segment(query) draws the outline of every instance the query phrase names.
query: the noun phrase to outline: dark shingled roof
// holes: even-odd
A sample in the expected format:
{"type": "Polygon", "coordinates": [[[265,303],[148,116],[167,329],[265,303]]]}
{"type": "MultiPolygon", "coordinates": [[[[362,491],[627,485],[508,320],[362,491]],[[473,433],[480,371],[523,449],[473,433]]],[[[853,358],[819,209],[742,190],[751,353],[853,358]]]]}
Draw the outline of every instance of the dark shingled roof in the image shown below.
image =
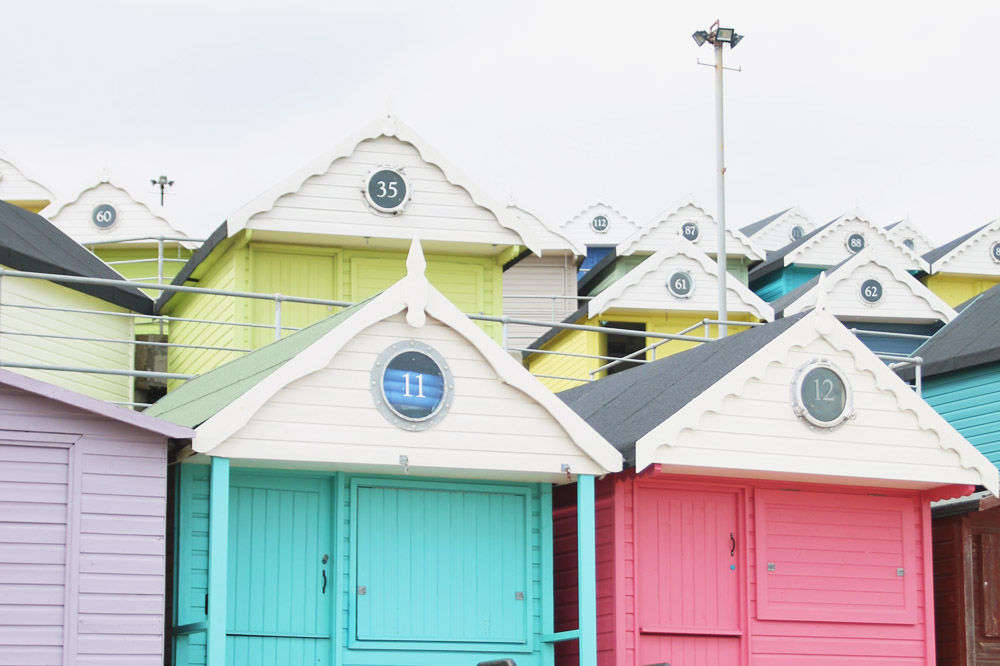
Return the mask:
{"type": "Polygon", "coordinates": [[[749,237],[766,227],[769,224],[781,216],[788,212],[792,208],[788,208],[782,211],[741,228],[739,229],[745,236],[749,237]]]}
{"type": "Polygon", "coordinates": [[[884,227],[884,230],[889,231],[906,220],[900,220],[898,221],[890,224],[884,227]]]}
{"type": "MultiPolygon", "coordinates": [[[[911,355],[923,358],[922,375],[926,377],[976,366],[1000,361],[1000,336],[997,332],[1000,328],[1000,284],[983,293],[962,306],[959,316],[946,325],[911,355]]],[[[912,377],[913,371],[901,372],[904,377],[912,377]]]]}
{"type": "Polygon", "coordinates": [[[121,286],[94,285],[65,283],[67,287],[141,314],[153,314],[153,300],[136,287],[130,284],[118,273],[43,217],[0,200],[0,263],[14,270],[116,280],[121,281],[121,286]]]}
{"type": "Polygon", "coordinates": [[[923,257],[929,264],[931,264],[941,258],[966,241],[990,225],[983,225],[945,244],[926,253],[923,257]]]}
{"type": "Polygon", "coordinates": [[[561,399],[623,454],[627,465],[634,465],[636,442],[707,389],[714,385],[756,352],[801,320],[804,314],[798,314],[675,354],[661,360],[645,364],[557,394],[561,399]]]}
{"type": "MultiPolygon", "coordinates": [[[[224,221],[192,255],[172,281],[172,285],[183,285],[191,276],[196,269],[228,235],[227,222],[224,221]]],[[[155,303],[156,311],[158,314],[176,292],[163,291],[155,303]]]]}
{"type": "Polygon", "coordinates": [[[836,221],[839,217],[834,220],[824,225],[801,237],[799,240],[791,242],[779,250],[768,252],[766,260],[749,271],[747,280],[752,281],[782,267],[784,257],[814,237],[836,221]]]}

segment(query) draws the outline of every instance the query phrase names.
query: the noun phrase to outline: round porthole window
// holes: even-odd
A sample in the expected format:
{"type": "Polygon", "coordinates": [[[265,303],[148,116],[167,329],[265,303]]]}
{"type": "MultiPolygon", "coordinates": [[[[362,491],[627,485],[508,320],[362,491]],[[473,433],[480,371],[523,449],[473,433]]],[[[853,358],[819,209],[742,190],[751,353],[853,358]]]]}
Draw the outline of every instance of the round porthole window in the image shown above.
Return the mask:
{"type": "Polygon", "coordinates": [[[907,238],[902,241],[902,244],[907,248],[911,250],[915,250],[915,244],[913,239],[907,238]]]}
{"type": "Polygon", "coordinates": [[[1000,264],[1000,242],[996,242],[991,246],[990,251],[990,255],[993,261],[1000,264]]]}
{"type": "Polygon", "coordinates": [[[108,230],[115,226],[118,219],[115,207],[110,204],[104,203],[96,206],[92,209],[90,217],[91,223],[97,228],[103,230],[108,230]]]}
{"type": "Polygon", "coordinates": [[[381,414],[394,425],[406,430],[423,430],[434,426],[442,420],[450,407],[453,397],[453,380],[451,372],[443,357],[433,348],[419,341],[410,340],[396,343],[387,348],[378,357],[371,373],[371,389],[373,398],[381,414]]]}
{"type": "Polygon", "coordinates": [[[697,241],[700,237],[700,227],[696,222],[690,221],[682,224],[680,228],[680,235],[685,239],[693,243],[697,241]]]}
{"type": "Polygon", "coordinates": [[[677,298],[687,299],[693,295],[693,280],[691,274],[685,271],[677,271],[670,276],[667,282],[667,287],[670,293],[677,298]]]}
{"type": "Polygon", "coordinates": [[[829,362],[820,359],[808,362],[797,371],[792,388],[792,401],[795,414],[816,426],[829,428],[836,426],[853,416],[852,396],[847,378],[841,370],[829,362]]]}
{"type": "Polygon", "coordinates": [[[791,227],[789,235],[792,241],[797,241],[801,239],[805,234],[804,228],[800,225],[795,225],[791,227]]]}
{"type": "Polygon", "coordinates": [[[403,212],[410,199],[410,189],[408,181],[401,169],[387,166],[382,166],[377,168],[369,174],[364,183],[363,190],[365,199],[369,206],[378,212],[394,215],[398,215],[403,212]]]}
{"type": "Polygon", "coordinates": [[[884,293],[883,285],[877,280],[872,278],[864,280],[860,288],[860,298],[867,304],[872,305],[877,304],[882,300],[884,293]]]}
{"type": "Polygon", "coordinates": [[[860,233],[852,233],[845,239],[845,244],[849,252],[856,254],[865,248],[865,237],[860,233]]]}
{"type": "Polygon", "coordinates": [[[594,232],[599,233],[605,233],[608,231],[610,224],[608,218],[603,215],[597,215],[591,221],[591,227],[594,232]]]}

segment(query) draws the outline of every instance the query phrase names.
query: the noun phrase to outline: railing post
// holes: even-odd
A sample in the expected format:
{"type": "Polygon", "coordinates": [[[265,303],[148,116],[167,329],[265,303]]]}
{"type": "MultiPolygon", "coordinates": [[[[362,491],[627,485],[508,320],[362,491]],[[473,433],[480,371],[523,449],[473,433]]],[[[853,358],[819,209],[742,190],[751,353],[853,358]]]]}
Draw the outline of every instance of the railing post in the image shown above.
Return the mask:
{"type": "Polygon", "coordinates": [[[915,364],[915,387],[916,393],[918,397],[922,397],[922,364],[919,362],[915,364]]]}
{"type": "Polygon", "coordinates": [[[163,284],[164,272],[164,240],[162,236],[157,238],[158,246],[158,251],[157,264],[158,262],[157,274],[158,284],[163,284]]]}
{"type": "Polygon", "coordinates": [[[553,322],[556,321],[556,312],[557,308],[556,305],[557,296],[552,294],[551,301],[552,305],[551,310],[551,319],[553,322]]]}
{"type": "Polygon", "coordinates": [[[275,316],[274,320],[275,332],[275,339],[276,341],[281,339],[282,331],[282,316],[281,307],[282,295],[279,293],[275,293],[275,316]]]}
{"type": "Polygon", "coordinates": [[[509,315],[501,315],[502,331],[502,346],[505,351],[508,351],[509,343],[509,315]]]}

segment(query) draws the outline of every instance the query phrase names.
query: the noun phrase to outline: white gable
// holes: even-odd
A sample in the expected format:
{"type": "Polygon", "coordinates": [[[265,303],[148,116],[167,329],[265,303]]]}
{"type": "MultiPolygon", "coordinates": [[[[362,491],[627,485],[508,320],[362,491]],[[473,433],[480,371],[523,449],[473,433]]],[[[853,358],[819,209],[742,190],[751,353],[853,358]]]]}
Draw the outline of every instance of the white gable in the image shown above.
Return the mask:
{"type": "Polygon", "coordinates": [[[928,270],[928,265],[917,253],[904,246],[901,242],[884,230],[876,225],[860,212],[852,212],[837,219],[784,257],[784,265],[818,266],[823,267],[835,266],[851,256],[852,252],[847,248],[851,239],[860,236],[863,240],[863,247],[875,247],[884,261],[891,261],[908,270],[928,270]]]}
{"type": "Polygon", "coordinates": [[[53,197],[52,192],[31,176],[9,156],[0,151],[0,200],[15,202],[16,201],[50,201],[53,197]]]}
{"type": "MultiPolygon", "coordinates": [[[[187,238],[185,234],[171,224],[159,206],[145,201],[105,177],[100,182],[85,189],[73,199],[65,202],[55,201],[39,213],[80,244],[137,239],[174,238],[187,238]],[[104,229],[94,222],[95,215],[107,215],[107,205],[113,208],[114,222],[104,229]]],[[[182,243],[190,247],[196,247],[196,243],[182,243]]],[[[145,240],[145,244],[156,243],[152,240],[145,240]]]]}
{"type": "Polygon", "coordinates": [[[602,203],[597,203],[587,208],[579,213],[560,227],[560,232],[577,243],[586,246],[614,246],[639,229],[639,225],[614,208],[602,203]]]}
{"type": "Polygon", "coordinates": [[[974,275],[1000,276],[1000,218],[988,225],[945,255],[933,262],[930,272],[934,274],[940,273],[974,275]]]}
{"type": "MultiPolygon", "coordinates": [[[[618,256],[627,256],[633,254],[651,254],[680,238],[691,240],[694,234],[682,235],[685,230],[690,230],[693,224],[698,233],[692,242],[700,250],[713,257],[717,254],[718,226],[715,219],[689,197],[653,219],[654,221],[646,225],[621,242],[616,250],[618,256]]],[[[765,251],[745,237],[739,230],[726,227],[726,257],[744,257],[751,261],[759,261],[764,259],[765,251]]]]}
{"type": "Polygon", "coordinates": [[[908,218],[893,225],[888,230],[889,234],[905,245],[909,242],[913,244],[913,248],[916,253],[921,256],[933,250],[935,246],[928,236],[911,221],[908,218]]]}
{"type": "Polygon", "coordinates": [[[793,234],[793,230],[797,227],[801,229],[803,236],[818,228],[816,223],[798,207],[793,207],[783,213],[757,232],[749,236],[750,240],[765,251],[775,251],[798,239],[793,234]]]}
{"type": "Polygon", "coordinates": [[[229,217],[227,226],[230,235],[243,228],[267,232],[301,234],[306,240],[312,236],[327,241],[334,236],[340,244],[397,247],[419,236],[429,250],[457,250],[469,253],[494,254],[511,245],[524,245],[538,254],[541,245],[530,228],[473,184],[398,119],[388,115],[366,128],[337,148],[322,155],[229,217]],[[367,176],[380,167],[389,167],[400,171],[408,181],[409,202],[398,215],[375,211],[366,200],[364,186],[367,176]]]}
{"type": "Polygon", "coordinates": [[[242,460],[275,461],[331,468],[425,475],[563,481],[571,474],[602,474],[621,469],[621,455],[438,292],[424,279],[422,255],[416,262],[411,251],[408,276],[378,296],[198,428],[194,450],[242,460]],[[394,344],[408,345],[411,339],[430,346],[442,355],[453,377],[454,398],[446,414],[436,426],[415,432],[392,425],[379,410],[372,394],[372,374],[381,353],[394,344]],[[400,465],[404,455],[407,469],[400,465]]]}
{"type": "Polygon", "coordinates": [[[939,297],[896,263],[883,261],[875,247],[866,249],[822,278],[814,287],[784,308],[784,315],[789,316],[815,307],[820,294],[825,294],[828,310],[840,320],[870,321],[882,320],[903,323],[949,322],[957,316],[956,312],[939,297]]]}
{"type": "Polygon", "coordinates": [[[531,213],[512,203],[507,205],[507,211],[519,220],[526,229],[530,229],[539,240],[542,255],[569,253],[580,257],[587,256],[586,247],[565,235],[559,230],[555,230],[531,213]]]}
{"type": "Polygon", "coordinates": [[[996,494],[998,490],[997,469],[828,312],[818,309],[800,320],[636,442],[636,470],[657,462],[670,472],[723,474],[769,478],[915,488],[928,488],[952,484],[983,485],[996,494]],[[842,371],[852,392],[854,416],[835,428],[814,427],[794,413],[790,398],[796,371],[805,363],[824,358],[842,371]]]}
{"type": "MultiPolygon", "coordinates": [[[[675,238],[659,251],[649,257],[590,301],[588,307],[589,317],[595,317],[608,310],[638,310],[715,312],[718,306],[718,265],[703,252],[687,241],[675,238]],[[689,292],[686,296],[676,289],[672,291],[668,287],[669,279],[686,280],[690,278],[690,285],[683,285],[689,292]]],[[[773,321],[773,309],[731,274],[726,273],[727,310],[731,313],[748,313],[759,319],[773,321]]]]}

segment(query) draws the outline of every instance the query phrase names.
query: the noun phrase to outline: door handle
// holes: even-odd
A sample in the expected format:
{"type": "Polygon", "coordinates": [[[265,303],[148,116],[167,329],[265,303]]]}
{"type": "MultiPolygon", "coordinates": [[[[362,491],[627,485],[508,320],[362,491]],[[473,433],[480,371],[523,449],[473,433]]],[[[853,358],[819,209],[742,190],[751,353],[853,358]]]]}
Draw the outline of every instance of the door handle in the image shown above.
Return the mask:
{"type": "Polygon", "coordinates": [[[327,578],[325,569],[323,570],[322,571],[322,580],[323,578],[322,589],[321,594],[325,594],[325,592],[327,585],[327,578]]]}
{"type": "Polygon", "coordinates": [[[735,552],[736,544],[734,533],[730,532],[731,546],[731,550],[730,554],[732,558],[733,557],[735,552]]]}

